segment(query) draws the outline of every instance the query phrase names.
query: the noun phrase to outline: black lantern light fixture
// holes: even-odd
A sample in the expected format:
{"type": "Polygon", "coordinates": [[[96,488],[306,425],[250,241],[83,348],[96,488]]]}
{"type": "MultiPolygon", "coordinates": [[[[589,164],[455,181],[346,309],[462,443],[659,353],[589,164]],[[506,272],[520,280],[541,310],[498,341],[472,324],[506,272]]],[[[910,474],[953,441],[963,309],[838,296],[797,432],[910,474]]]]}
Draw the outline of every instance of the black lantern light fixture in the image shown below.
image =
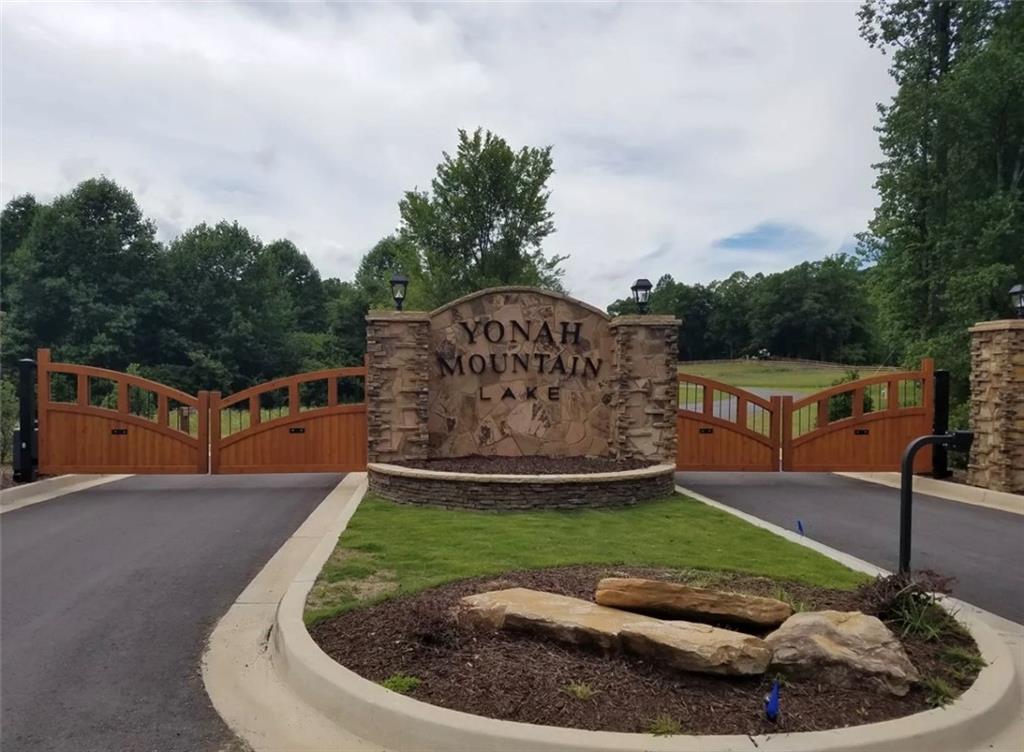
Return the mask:
{"type": "Polygon", "coordinates": [[[632,285],[631,290],[637,307],[640,314],[647,314],[651,291],[653,286],[649,280],[644,278],[640,278],[632,285]]]}
{"type": "Polygon", "coordinates": [[[390,282],[392,294],[396,306],[396,310],[403,311],[403,303],[406,296],[409,280],[403,273],[397,272],[391,277],[390,282]]]}
{"type": "Polygon", "coordinates": [[[1024,319],[1024,285],[1020,284],[1015,284],[1009,291],[1011,301],[1011,305],[1015,312],[1018,318],[1024,319]]]}

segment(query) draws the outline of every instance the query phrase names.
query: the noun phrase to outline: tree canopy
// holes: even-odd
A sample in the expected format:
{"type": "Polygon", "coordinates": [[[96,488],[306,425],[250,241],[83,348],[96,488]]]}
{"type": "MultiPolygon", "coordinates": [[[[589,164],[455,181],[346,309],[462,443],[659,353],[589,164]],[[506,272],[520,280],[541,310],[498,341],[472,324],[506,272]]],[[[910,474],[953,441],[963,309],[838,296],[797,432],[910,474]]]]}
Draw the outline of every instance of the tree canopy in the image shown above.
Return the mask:
{"type": "Polygon", "coordinates": [[[989,0],[982,2],[898,0],[865,3],[860,12],[862,37],[892,58],[891,73],[900,86],[892,102],[880,106],[880,144],[885,158],[876,167],[879,204],[866,232],[860,236],[862,257],[872,266],[870,291],[878,309],[879,334],[889,349],[908,362],[929,354],[952,371],[958,397],[966,396],[968,361],[968,327],[976,321],[1009,315],[1006,291],[1024,275],[1024,4],[989,0]]]}
{"type": "MultiPolygon", "coordinates": [[[[840,253],[817,262],[805,262],[783,272],[749,277],[741,271],[708,285],[687,285],[666,274],[659,279],[651,294],[650,309],[652,313],[674,315],[682,321],[679,342],[680,360],[691,360],[753,356],[766,350],[773,356],[826,360],[857,364],[879,357],[874,348],[871,307],[866,297],[866,276],[856,259],[840,253]]],[[[634,312],[633,300],[621,299],[609,306],[609,313],[620,314],[634,312]]]]}
{"type": "Polygon", "coordinates": [[[549,207],[547,181],[554,172],[550,146],[541,148],[524,147],[515,152],[504,139],[479,129],[470,134],[461,129],[455,156],[445,152],[429,191],[409,190],[400,203],[401,234],[415,249],[417,262],[408,271],[423,282],[420,287],[429,293],[428,304],[435,306],[481,288],[515,284],[561,289],[561,256],[546,256],[542,246],[545,239],[556,230],[549,207]]]}

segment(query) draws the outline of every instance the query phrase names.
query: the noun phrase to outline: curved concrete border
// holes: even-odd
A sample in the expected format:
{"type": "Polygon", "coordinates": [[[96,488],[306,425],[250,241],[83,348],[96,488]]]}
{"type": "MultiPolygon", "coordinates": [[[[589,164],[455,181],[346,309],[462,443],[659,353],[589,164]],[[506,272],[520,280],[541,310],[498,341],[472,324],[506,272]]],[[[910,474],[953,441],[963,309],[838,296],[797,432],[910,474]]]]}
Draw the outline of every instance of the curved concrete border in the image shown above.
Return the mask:
{"type": "Polygon", "coordinates": [[[752,737],[735,735],[655,737],[639,734],[587,731],[535,725],[491,719],[430,705],[389,691],[336,663],[314,643],[303,622],[304,602],[316,576],[333,549],[325,537],[287,589],[279,604],[269,647],[276,671],[298,696],[360,738],[393,750],[489,752],[582,752],[589,750],[612,752],[726,752],[755,749],[794,752],[886,752],[897,749],[926,749],[935,752],[967,750],[999,733],[1014,721],[1019,701],[1013,658],[999,636],[971,611],[958,616],[973,635],[986,662],[974,685],[949,707],[875,724],[834,730],[752,737]]]}
{"type": "Polygon", "coordinates": [[[490,474],[431,470],[384,463],[368,463],[367,470],[389,475],[426,480],[481,483],[514,484],[545,484],[556,485],[585,482],[592,483],[612,482],[641,479],[676,473],[675,465],[667,464],[652,465],[648,467],[628,470],[574,474],[490,474]]]}

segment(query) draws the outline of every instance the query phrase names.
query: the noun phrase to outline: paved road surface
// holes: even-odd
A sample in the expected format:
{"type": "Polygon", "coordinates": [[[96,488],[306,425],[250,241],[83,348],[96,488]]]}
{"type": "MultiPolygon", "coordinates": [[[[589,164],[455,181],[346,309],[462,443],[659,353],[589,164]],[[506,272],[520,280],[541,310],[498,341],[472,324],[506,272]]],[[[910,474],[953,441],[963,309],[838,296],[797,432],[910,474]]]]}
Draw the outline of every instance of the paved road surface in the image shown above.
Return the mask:
{"type": "MultiPolygon", "coordinates": [[[[898,564],[898,532],[899,490],[826,473],[693,473],[677,474],[679,484],[725,504],[794,531],[798,519],[803,521],[806,536],[892,571],[898,564]]],[[[956,577],[954,596],[1019,623],[1024,623],[1024,516],[1016,514],[915,494],[913,525],[912,566],[956,577]]]]}
{"type": "Polygon", "coordinates": [[[234,748],[235,740],[209,703],[198,668],[208,634],[244,587],[340,479],[338,475],[221,476],[136,476],[7,513],[0,517],[1,595],[2,726],[0,744],[4,752],[35,750],[78,752],[200,752],[234,748]]]}

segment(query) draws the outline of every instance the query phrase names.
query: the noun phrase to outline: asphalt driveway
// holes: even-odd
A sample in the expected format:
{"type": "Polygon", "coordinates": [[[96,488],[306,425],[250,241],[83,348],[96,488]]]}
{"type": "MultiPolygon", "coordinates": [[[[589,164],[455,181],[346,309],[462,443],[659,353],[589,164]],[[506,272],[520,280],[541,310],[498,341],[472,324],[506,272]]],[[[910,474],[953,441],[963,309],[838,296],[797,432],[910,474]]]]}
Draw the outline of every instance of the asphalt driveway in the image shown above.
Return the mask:
{"type": "Polygon", "coordinates": [[[3,514],[0,518],[0,661],[2,665],[0,745],[5,752],[36,750],[79,752],[193,752],[234,749],[236,742],[209,702],[200,676],[200,660],[209,632],[249,581],[343,476],[321,475],[179,476],[135,476],[3,514]]]}
{"type": "MultiPolygon", "coordinates": [[[[896,570],[898,559],[899,490],[826,473],[772,473],[690,472],[677,474],[677,483],[725,504],[793,531],[800,520],[808,537],[889,570],[896,570]]],[[[912,568],[931,569],[956,579],[954,596],[1016,622],[1024,624],[1024,516],[915,493],[913,516],[912,568]]]]}

